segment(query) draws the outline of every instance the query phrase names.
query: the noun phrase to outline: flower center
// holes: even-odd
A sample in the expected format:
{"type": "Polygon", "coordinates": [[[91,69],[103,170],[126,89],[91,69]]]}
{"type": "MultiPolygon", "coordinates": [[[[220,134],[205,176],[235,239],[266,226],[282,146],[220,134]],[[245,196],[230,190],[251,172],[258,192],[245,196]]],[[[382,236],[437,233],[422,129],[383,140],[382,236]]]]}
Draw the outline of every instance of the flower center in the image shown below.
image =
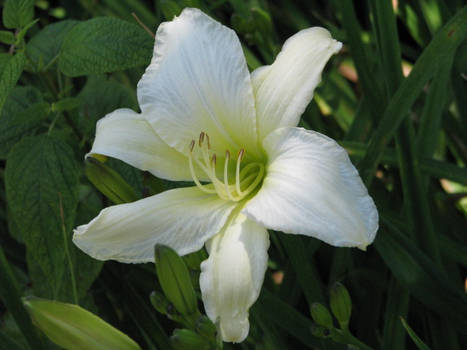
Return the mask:
{"type": "Polygon", "coordinates": [[[193,180],[199,189],[207,193],[217,193],[220,198],[233,201],[240,201],[254,191],[261,182],[263,178],[265,169],[263,164],[259,162],[252,162],[242,167],[241,164],[246,151],[242,148],[238,153],[235,168],[235,179],[229,183],[229,164],[231,156],[230,151],[226,149],[223,171],[223,180],[219,179],[217,173],[217,155],[211,151],[209,136],[205,132],[201,132],[198,141],[192,140],[189,146],[189,164],[190,170],[193,180]],[[196,174],[194,164],[196,164],[205,174],[212,183],[205,185],[201,184],[196,174]]]}

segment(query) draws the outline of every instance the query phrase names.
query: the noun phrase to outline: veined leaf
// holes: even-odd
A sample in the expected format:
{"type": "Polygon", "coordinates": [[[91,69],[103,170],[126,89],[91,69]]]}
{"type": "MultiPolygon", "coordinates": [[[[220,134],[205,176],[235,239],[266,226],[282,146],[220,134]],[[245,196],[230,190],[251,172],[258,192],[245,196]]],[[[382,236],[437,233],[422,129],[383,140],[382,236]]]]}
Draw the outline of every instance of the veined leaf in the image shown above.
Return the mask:
{"type": "Polygon", "coordinates": [[[71,291],[67,292],[62,291],[70,289],[70,283],[66,284],[65,280],[69,267],[66,259],[64,245],[69,243],[70,239],[65,243],[62,228],[63,223],[66,232],[70,232],[73,224],[78,198],[78,178],[79,174],[73,152],[69,146],[61,140],[45,135],[27,137],[14,146],[9,154],[5,174],[5,180],[10,218],[16,223],[26,245],[32,280],[43,290],[48,291],[50,295],[56,298],[60,297],[66,299],[71,295],[71,291]]]}
{"type": "Polygon", "coordinates": [[[28,43],[26,47],[26,52],[28,56],[28,61],[26,69],[36,72],[42,71],[50,66],[58,57],[65,35],[75,26],[79,23],[79,21],[71,20],[66,20],[51,24],[45,27],[34,36],[32,38],[28,43]]]}
{"type": "Polygon", "coordinates": [[[64,38],[59,57],[59,68],[64,74],[72,77],[91,74],[96,74],[112,72],[134,67],[148,64],[152,55],[153,40],[144,30],[137,26],[119,19],[107,17],[101,17],[82,22],[71,29],[64,38]]]}
{"type": "Polygon", "coordinates": [[[17,53],[16,55],[12,56],[8,54],[0,54],[2,56],[0,62],[3,63],[0,67],[0,112],[8,96],[11,91],[15,86],[23,70],[25,62],[25,57],[24,53],[17,53]]]}
{"type": "Polygon", "coordinates": [[[34,0],[6,0],[4,4],[3,11],[3,23],[6,28],[20,28],[31,22],[33,18],[34,14],[34,0]]]}

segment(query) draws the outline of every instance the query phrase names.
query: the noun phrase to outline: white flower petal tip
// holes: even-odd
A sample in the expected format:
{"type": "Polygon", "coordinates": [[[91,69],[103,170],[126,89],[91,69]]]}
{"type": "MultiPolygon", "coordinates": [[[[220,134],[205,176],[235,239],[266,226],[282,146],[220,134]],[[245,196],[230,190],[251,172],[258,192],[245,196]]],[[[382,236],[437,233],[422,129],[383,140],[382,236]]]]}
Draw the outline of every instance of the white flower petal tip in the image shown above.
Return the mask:
{"type": "Polygon", "coordinates": [[[263,145],[269,157],[268,170],[261,189],[246,205],[243,212],[251,218],[269,228],[287,233],[292,233],[312,236],[334,246],[363,248],[373,242],[378,228],[378,212],[373,201],[350,160],[346,151],[333,140],[319,133],[299,128],[283,128],[274,131],[264,139],[263,145]]]}
{"type": "Polygon", "coordinates": [[[268,233],[265,228],[240,213],[229,221],[221,232],[212,239],[207,245],[210,257],[201,264],[200,286],[204,305],[209,318],[216,323],[223,340],[227,342],[241,342],[247,337],[249,330],[248,311],[251,305],[255,302],[259,295],[267,266],[269,241],[268,233]]]}
{"type": "Polygon", "coordinates": [[[330,57],[342,48],[342,43],[336,41],[326,29],[319,27],[314,27],[300,31],[288,39],[284,44],[281,51],[272,65],[260,67],[253,72],[251,77],[256,101],[258,128],[258,132],[261,140],[277,128],[297,125],[302,114],[312,98],[315,89],[321,80],[321,74],[330,57]]]}

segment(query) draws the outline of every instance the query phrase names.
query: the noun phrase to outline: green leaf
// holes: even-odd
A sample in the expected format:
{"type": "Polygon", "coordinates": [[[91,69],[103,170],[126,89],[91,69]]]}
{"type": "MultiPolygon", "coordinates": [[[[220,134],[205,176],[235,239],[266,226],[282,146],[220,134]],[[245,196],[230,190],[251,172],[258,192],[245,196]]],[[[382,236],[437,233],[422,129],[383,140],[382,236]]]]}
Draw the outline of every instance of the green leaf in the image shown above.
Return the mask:
{"type": "Polygon", "coordinates": [[[0,30],[0,42],[9,45],[15,43],[15,37],[13,33],[9,31],[0,30]]]}
{"type": "Polygon", "coordinates": [[[6,28],[20,28],[31,22],[33,18],[34,14],[34,0],[6,0],[3,9],[3,23],[6,28]]]}
{"type": "Polygon", "coordinates": [[[428,256],[423,253],[407,238],[407,234],[402,234],[396,226],[385,216],[381,215],[384,231],[377,235],[375,242],[375,246],[384,261],[401,284],[408,288],[412,295],[427,307],[445,318],[452,320],[452,325],[462,332],[467,333],[467,320],[463,315],[467,314],[467,299],[460,288],[449,280],[446,275],[428,256]]]}
{"type": "Polygon", "coordinates": [[[123,350],[141,350],[141,348],[129,337],[100,318],[86,310],[76,305],[43,299],[35,298],[29,298],[24,300],[25,305],[33,319],[35,325],[39,328],[55,343],[68,350],[80,350],[84,349],[95,350],[104,350],[108,349],[123,350]]]}
{"type": "Polygon", "coordinates": [[[128,88],[114,81],[105,81],[103,76],[92,76],[88,78],[85,86],[81,91],[78,96],[81,102],[78,125],[84,134],[94,138],[96,122],[107,114],[119,108],[130,108],[135,109],[137,106],[135,91],[128,88]]]}
{"type": "Polygon", "coordinates": [[[78,200],[78,181],[79,173],[72,149],[65,143],[57,138],[44,135],[30,137],[26,137],[13,147],[8,156],[5,177],[6,193],[9,206],[9,218],[15,222],[26,245],[29,267],[34,286],[39,288],[54,298],[69,299],[71,295],[71,283],[67,283],[69,268],[65,253],[65,244],[70,244],[70,240],[64,242],[62,227],[64,224],[66,232],[70,232],[73,224],[78,200]]]}
{"type": "Polygon", "coordinates": [[[467,35],[467,21],[464,20],[467,15],[467,6],[461,10],[442,28],[437,33],[431,42],[418,59],[410,74],[402,83],[392,98],[382,117],[377,129],[374,131],[365,156],[359,164],[360,172],[364,181],[367,185],[371,183],[374,176],[375,170],[381,158],[383,151],[406,116],[409,109],[422,91],[426,83],[434,74],[440,62],[443,62],[442,58],[452,54],[467,35]]]}
{"type": "Polygon", "coordinates": [[[22,87],[18,86],[13,89],[5,102],[4,107],[0,115],[0,159],[5,159],[11,148],[24,136],[32,132],[48,114],[49,109],[49,105],[43,101],[42,97],[39,91],[33,87],[22,87]]]}
{"type": "Polygon", "coordinates": [[[25,110],[15,114],[8,114],[2,119],[2,123],[0,125],[0,158],[6,158],[11,148],[23,137],[33,132],[48,115],[50,108],[49,104],[45,102],[41,102],[33,105],[25,110]]]}
{"type": "Polygon", "coordinates": [[[422,341],[408,324],[402,316],[400,319],[404,327],[411,338],[416,345],[419,350],[430,350],[430,348],[422,341]]]}
{"type": "MultiPolygon", "coordinates": [[[[21,301],[19,288],[17,282],[9,264],[5,256],[2,246],[0,244],[0,297],[2,301],[15,320],[19,328],[24,335],[27,342],[31,349],[44,349],[42,342],[38,336],[24,307],[21,301]]],[[[7,349],[14,349],[12,347],[7,349]]]]}
{"type": "Polygon", "coordinates": [[[31,38],[26,47],[26,52],[28,59],[26,68],[34,72],[39,72],[44,70],[51,66],[53,62],[57,59],[65,36],[71,29],[79,23],[79,21],[73,20],[66,20],[48,25],[31,38]]]}
{"type": "Polygon", "coordinates": [[[152,54],[153,40],[144,30],[137,26],[116,18],[105,17],[101,17],[82,22],[71,29],[65,36],[59,57],[59,68],[66,75],[74,77],[83,75],[107,73],[148,64],[152,54]]]}
{"type": "Polygon", "coordinates": [[[0,54],[1,57],[0,60],[3,64],[0,67],[0,112],[8,96],[11,91],[15,86],[23,70],[25,62],[25,57],[24,53],[17,53],[16,55],[12,56],[8,54],[0,54]]]}

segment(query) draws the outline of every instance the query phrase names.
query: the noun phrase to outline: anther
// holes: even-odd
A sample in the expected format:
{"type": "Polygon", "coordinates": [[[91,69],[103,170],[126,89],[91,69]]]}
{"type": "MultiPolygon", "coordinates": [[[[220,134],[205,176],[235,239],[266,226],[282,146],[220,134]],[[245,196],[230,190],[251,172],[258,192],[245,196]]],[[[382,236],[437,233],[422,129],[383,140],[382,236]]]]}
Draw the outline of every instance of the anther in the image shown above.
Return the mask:
{"type": "Polygon", "coordinates": [[[203,143],[205,134],[204,132],[201,132],[199,138],[199,147],[201,147],[203,143]]]}
{"type": "Polygon", "coordinates": [[[245,152],[246,151],[242,148],[243,149],[240,149],[238,156],[238,161],[241,161],[243,159],[245,152]]]}
{"type": "Polygon", "coordinates": [[[205,137],[206,135],[207,145],[208,149],[212,148],[210,146],[210,140],[208,135],[206,132],[205,137]]]}
{"type": "Polygon", "coordinates": [[[211,159],[211,163],[214,168],[216,165],[216,154],[213,154],[211,159]]]}
{"type": "Polygon", "coordinates": [[[189,147],[190,147],[190,152],[192,152],[194,148],[195,142],[195,140],[192,140],[189,147]]]}

